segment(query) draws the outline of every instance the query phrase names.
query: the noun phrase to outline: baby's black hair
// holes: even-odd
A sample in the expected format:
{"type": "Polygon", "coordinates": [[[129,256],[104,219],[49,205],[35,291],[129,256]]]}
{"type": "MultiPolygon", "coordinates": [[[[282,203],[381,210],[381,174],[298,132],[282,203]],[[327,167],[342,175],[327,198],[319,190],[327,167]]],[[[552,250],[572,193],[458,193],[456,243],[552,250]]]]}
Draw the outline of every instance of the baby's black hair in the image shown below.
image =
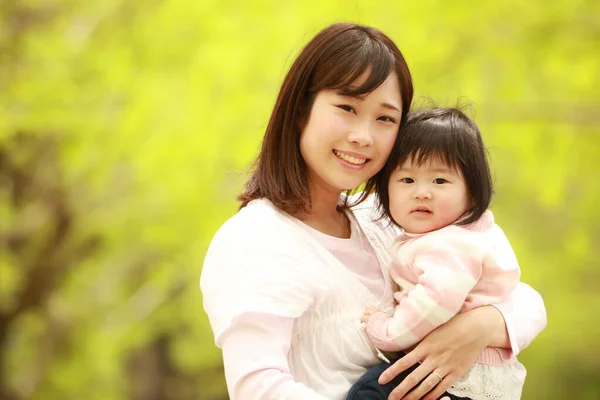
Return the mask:
{"type": "Polygon", "coordinates": [[[464,225],[477,221],[488,208],[490,204],[493,192],[493,184],[487,156],[487,152],[477,125],[458,108],[430,108],[422,110],[410,112],[399,133],[399,139],[382,171],[374,177],[375,183],[375,189],[378,195],[380,211],[392,221],[397,224],[392,217],[390,211],[388,188],[390,177],[394,171],[407,161],[420,165],[433,159],[438,160],[462,173],[472,205],[456,224],[464,225]]]}

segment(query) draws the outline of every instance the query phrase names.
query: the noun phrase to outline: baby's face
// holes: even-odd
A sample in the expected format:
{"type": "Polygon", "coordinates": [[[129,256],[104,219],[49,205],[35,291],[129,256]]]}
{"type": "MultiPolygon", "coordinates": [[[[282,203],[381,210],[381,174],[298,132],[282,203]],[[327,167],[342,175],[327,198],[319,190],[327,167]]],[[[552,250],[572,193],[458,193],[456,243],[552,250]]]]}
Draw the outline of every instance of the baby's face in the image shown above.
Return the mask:
{"type": "Polygon", "coordinates": [[[457,221],[469,208],[470,203],[468,192],[464,178],[461,172],[435,159],[426,160],[422,165],[418,165],[410,159],[392,173],[389,183],[389,191],[390,211],[393,218],[406,232],[417,234],[425,233],[440,229],[457,221]]]}

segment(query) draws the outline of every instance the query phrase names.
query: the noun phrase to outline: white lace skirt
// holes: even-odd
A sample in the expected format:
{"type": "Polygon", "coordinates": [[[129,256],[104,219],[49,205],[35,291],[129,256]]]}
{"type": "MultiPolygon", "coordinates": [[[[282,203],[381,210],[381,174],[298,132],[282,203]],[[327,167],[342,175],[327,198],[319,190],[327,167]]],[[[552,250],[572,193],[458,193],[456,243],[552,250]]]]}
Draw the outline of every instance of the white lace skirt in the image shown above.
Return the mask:
{"type": "Polygon", "coordinates": [[[521,363],[517,362],[511,364],[498,366],[482,364],[477,363],[452,385],[446,392],[462,397],[468,397],[474,400],[520,400],[526,374],[526,369],[521,363]]]}

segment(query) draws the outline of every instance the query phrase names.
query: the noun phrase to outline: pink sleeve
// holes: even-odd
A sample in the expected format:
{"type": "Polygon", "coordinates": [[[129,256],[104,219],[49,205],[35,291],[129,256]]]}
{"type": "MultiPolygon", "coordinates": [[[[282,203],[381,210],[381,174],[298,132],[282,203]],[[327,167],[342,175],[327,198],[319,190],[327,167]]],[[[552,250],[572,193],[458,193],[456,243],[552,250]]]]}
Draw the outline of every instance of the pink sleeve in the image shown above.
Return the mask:
{"type": "Polygon", "coordinates": [[[467,255],[458,251],[450,251],[434,250],[416,257],[414,261],[413,270],[422,272],[418,278],[418,282],[398,304],[392,317],[386,319],[385,314],[379,313],[370,318],[366,327],[366,331],[373,343],[383,350],[394,351],[408,348],[418,343],[428,334],[436,328],[449,320],[459,312],[467,296],[476,283],[481,273],[481,260],[467,255]],[[396,343],[396,348],[392,348],[391,343],[396,343]]]}
{"type": "Polygon", "coordinates": [[[405,350],[395,342],[391,336],[387,334],[388,330],[388,326],[391,318],[385,312],[379,312],[372,315],[369,319],[367,324],[365,324],[365,330],[373,345],[378,349],[389,352],[395,352],[405,350]]]}
{"type": "Polygon", "coordinates": [[[541,295],[530,286],[524,283],[519,283],[506,301],[494,305],[503,315],[506,325],[508,334],[510,339],[511,349],[515,356],[523,349],[528,346],[531,342],[545,327],[547,322],[545,306],[541,295]]]}
{"type": "Polygon", "coordinates": [[[235,400],[326,400],[325,398],[304,385],[295,381],[290,372],[287,357],[290,347],[294,318],[278,316],[264,313],[244,313],[235,318],[222,336],[222,346],[225,375],[230,399],[235,400]]]}

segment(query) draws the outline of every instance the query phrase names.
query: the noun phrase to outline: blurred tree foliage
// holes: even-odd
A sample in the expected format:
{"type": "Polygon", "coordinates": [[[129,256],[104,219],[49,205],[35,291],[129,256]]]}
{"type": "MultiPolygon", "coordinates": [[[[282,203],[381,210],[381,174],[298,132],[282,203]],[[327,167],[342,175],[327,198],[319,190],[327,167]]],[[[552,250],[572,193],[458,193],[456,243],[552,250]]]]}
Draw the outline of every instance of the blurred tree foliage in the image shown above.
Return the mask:
{"type": "Polygon", "coordinates": [[[318,30],[335,20],[350,20],[376,26],[394,38],[406,56],[414,76],[417,93],[446,106],[464,96],[474,104],[475,114],[491,153],[497,183],[493,209],[515,247],[523,268],[523,279],[542,292],[548,310],[549,326],[520,357],[529,370],[524,399],[600,399],[600,325],[594,311],[599,307],[600,186],[598,158],[600,154],[600,3],[592,0],[474,2],[424,0],[416,2],[278,1],[108,0],[17,0],[0,2],[0,400],[43,399],[174,399],[225,399],[220,353],[214,346],[197,283],[203,257],[213,232],[236,208],[234,199],[244,180],[244,170],[256,152],[282,77],[302,45],[318,30]]]}

